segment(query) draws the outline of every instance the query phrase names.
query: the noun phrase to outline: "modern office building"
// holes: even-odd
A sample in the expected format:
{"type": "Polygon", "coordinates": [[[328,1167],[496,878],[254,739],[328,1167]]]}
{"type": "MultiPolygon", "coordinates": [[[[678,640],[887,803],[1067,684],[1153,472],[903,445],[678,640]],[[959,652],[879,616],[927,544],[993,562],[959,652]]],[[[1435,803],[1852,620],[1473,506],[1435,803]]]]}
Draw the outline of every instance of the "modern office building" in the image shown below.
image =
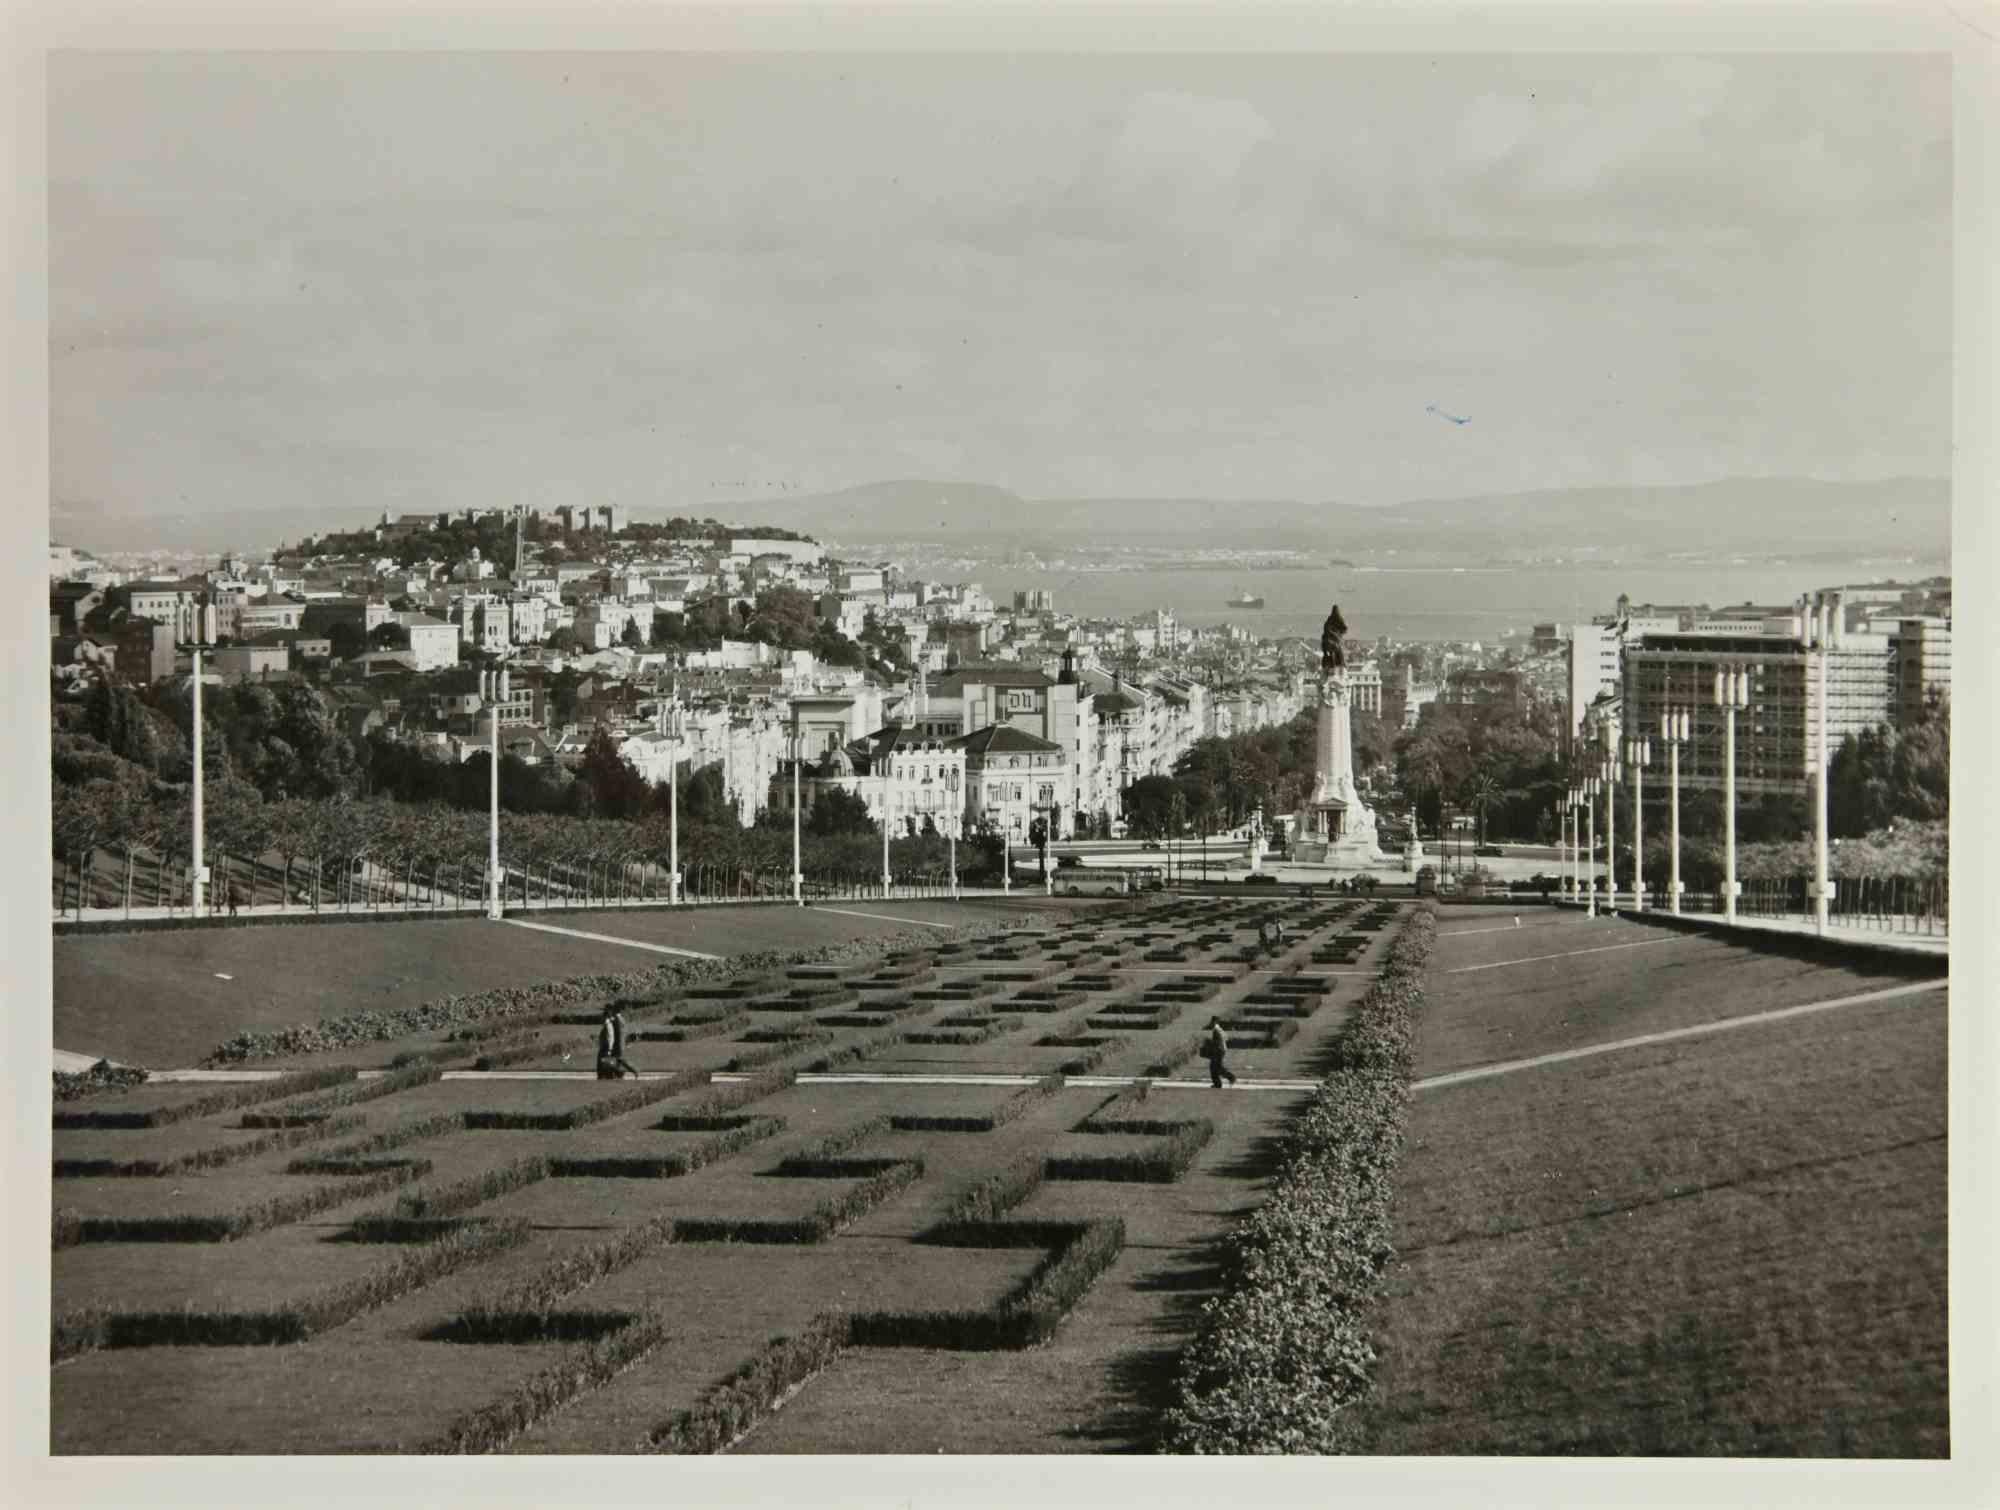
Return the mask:
{"type": "Polygon", "coordinates": [[[1744,795],[1809,792],[1821,718],[1820,660],[1825,659],[1829,753],[1846,737],[1883,724],[1893,716],[1896,660],[1885,637],[1836,633],[1827,649],[1808,648],[1799,636],[1695,631],[1648,636],[1626,648],[1622,693],[1623,732],[1657,737],[1662,713],[1685,708],[1692,714],[1693,738],[1680,757],[1681,779],[1690,788],[1719,788],[1723,783],[1724,719],[1712,700],[1718,670],[1742,668],[1749,673],[1749,707],[1737,718],[1736,767],[1738,791],[1744,795]]]}

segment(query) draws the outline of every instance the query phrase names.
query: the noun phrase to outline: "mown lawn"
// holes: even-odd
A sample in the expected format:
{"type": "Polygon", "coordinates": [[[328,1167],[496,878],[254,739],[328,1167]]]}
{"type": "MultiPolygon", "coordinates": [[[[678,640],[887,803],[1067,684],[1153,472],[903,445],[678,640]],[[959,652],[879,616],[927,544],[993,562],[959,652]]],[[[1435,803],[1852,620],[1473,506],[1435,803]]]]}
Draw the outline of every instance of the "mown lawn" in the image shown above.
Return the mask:
{"type": "MultiPolygon", "coordinates": [[[[1051,1153],[1103,1155],[1140,1149],[1145,1139],[1074,1131],[1111,1092],[1079,1086],[1023,1097],[1016,1086],[810,1084],[772,1090],[741,1108],[749,1116],[783,1118],[783,1130],[678,1177],[553,1176],[449,1208],[452,1221],[522,1224],[523,1244],[386,1298],[305,1341],[273,1346],[117,1345],[119,1333],[51,1370],[57,1453],[391,1451],[420,1447],[549,1370],[575,1366],[587,1341],[444,1341],[440,1330],[463,1312],[652,1221],[794,1221],[864,1186],[868,1169],[781,1174],[779,1161],[830,1136],[861,1129],[847,1156],[923,1167],[820,1242],[671,1242],[542,1305],[622,1318],[657,1309],[669,1326],[660,1348],[504,1445],[514,1451],[627,1451],[772,1341],[832,1309],[983,1311],[1017,1290],[1045,1256],[1038,1247],[964,1247],[919,1241],[971,1186],[1051,1153]],[[991,1131],[878,1127],[874,1118],[976,1118],[1011,1109],[991,1131]]],[[[1214,1281],[1208,1246],[1255,1197],[1266,1142],[1295,1095],[1163,1090],[1148,1115],[1215,1118],[1219,1132],[1178,1185],[1048,1182],[1005,1218],[1069,1224],[1121,1217],[1129,1244],[1087,1288],[1049,1345],[1020,1353],[856,1348],[839,1366],[926,1382],[922,1410],[884,1437],[886,1395],[871,1385],[859,1399],[817,1380],[766,1425],[798,1421],[744,1451],[845,1450],[865,1442],[990,1451],[1089,1451],[1144,1446],[1161,1386],[1194,1304],[1214,1281]]],[[[64,1178],[53,1182],[56,1204],[96,1216],[230,1215],[276,1197],[364,1188],[350,1176],[286,1173],[289,1160],[422,1123],[426,1136],[395,1146],[390,1157],[433,1162],[422,1177],[229,1242],[86,1242],[54,1253],[54,1310],[249,1312],[292,1308],[421,1255],[423,1231],[404,1241],[348,1241],[356,1216],[393,1211],[401,1195],[443,1198],[529,1155],[628,1158],[699,1148],[708,1130],[659,1130],[661,1114],[688,1110],[727,1087],[691,1090],[572,1129],[464,1130],[448,1116],[471,1111],[562,1113],[629,1092],[584,1072],[564,1079],[458,1078],[355,1104],[361,1126],[299,1150],[278,1149],[211,1172],[159,1179],[64,1178]]],[[[518,980],[575,972],[526,966],[508,951],[544,948],[545,935],[473,922],[62,941],[123,958],[132,946],[169,947],[160,991],[103,1005],[143,1035],[181,1035],[191,1059],[239,1023],[220,1020],[202,969],[257,961],[324,985],[271,1007],[279,1022],[359,1004],[330,993],[358,944],[393,943],[354,975],[418,1000],[514,970],[518,980]],[[186,1020],[163,1025],[160,1002],[186,1020]]],[[[1179,969],[1137,977],[987,1043],[910,1045],[853,1062],[853,1070],[1044,1072],[1078,1051],[1031,1047],[1045,1033],[1081,1033],[1090,1014],[1179,969]]],[[[58,1156],[147,1158],[226,1145],[249,1136],[232,1110],[157,1129],[61,1132],[58,1156]]],[[[1165,1030],[1133,1032],[1104,1068],[1136,1071],[1260,984],[1240,975],[1165,1030]]],[[[1238,1073],[1299,1073],[1344,1015],[1330,1000],[1287,1045],[1232,1055],[1238,1073]]],[[[737,1034],[633,1047],[648,1071],[715,1067],[744,1048],[737,1034]]],[[[544,1027],[536,1063],[557,1063],[565,1045],[588,1054],[589,1027],[544,1027]]],[[[896,1020],[905,1029],[991,1005],[935,1002],[896,1020]]],[[[850,1026],[793,1061],[878,1038],[883,1029],[850,1026]]],[[[1015,940],[1023,969],[1047,961],[1066,939],[1015,940]]],[[[79,1104],[134,1107],[200,1093],[146,1091],[79,1104]]],[[[658,930],[657,917],[590,917],[594,929],[658,930]]],[[[752,1023],[808,1022],[813,1014],[758,1009],[752,1023]]],[[[1139,929],[1108,918],[1087,927],[1117,942],[1139,929]]],[[[641,967],[657,956],[589,960],[589,970],[641,967]]],[[[369,1047],[377,1063],[424,1040],[413,1038],[369,1047]]],[[[849,919],[839,925],[898,931],[898,920],[849,919]]],[[[1199,932],[1207,910],[1195,906],[1173,927],[1199,932]]],[[[768,930],[779,913],[737,914],[768,930]]],[[[1045,982],[1060,989],[1066,961],[1045,982]]]]}
{"type": "MultiPolygon", "coordinates": [[[[1381,1312],[1379,1392],[1367,1416],[1369,1450],[1386,1454],[1593,1454],[1937,1457],[1948,1454],[1946,1260],[1946,992],[1939,991],[1417,1092],[1400,1180],[1391,1293],[1381,1312]]],[[[1453,1037],[1454,1022],[1482,1006],[1468,991],[1434,994],[1425,1033],[1453,1037]]],[[[1871,985],[1823,966],[1804,999],[1837,997],[1871,985]]]]}
{"type": "MultiPolygon", "coordinates": [[[[54,936],[53,945],[54,1046],[157,1069],[192,1066],[239,1029],[276,1027],[373,1008],[408,1007],[440,996],[591,974],[636,971],[671,962],[671,955],[472,918],[305,926],[248,926],[161,932],[54,936]]],[[[529,922],[721,955],[770,950],[793,951],[900,932],[930,933],[901,918],[954,926],[1028,916],[976,900],[962,903],[857,904],[857,911],[886,914],[877,918],[811,908],[705,908],[682,911],[533,913],[529,922]]],[[[381,1063],[388,1054],[369,1052],[359,1062],[381,1063]]]]}

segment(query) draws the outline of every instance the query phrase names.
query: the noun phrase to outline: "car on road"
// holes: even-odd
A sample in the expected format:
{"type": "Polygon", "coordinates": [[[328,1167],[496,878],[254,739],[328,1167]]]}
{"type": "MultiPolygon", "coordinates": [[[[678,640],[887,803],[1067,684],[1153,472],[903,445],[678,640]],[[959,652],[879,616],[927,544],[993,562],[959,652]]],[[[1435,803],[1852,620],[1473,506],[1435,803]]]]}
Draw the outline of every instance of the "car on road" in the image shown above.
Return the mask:
{"type": "Polygon", "coordinates": [[[1476,845],[1473,851],[1475,857],[1503,857],[1503,849],[1497,844],[1476,845]]]}
{"type": "Polygon", "coordinates": [[[1083,863],[1081,856],[1073,853],[1063,853],[1056,856],[1056,866],[1058,870],[1068,870],[1082,867],[1083,863]]]}

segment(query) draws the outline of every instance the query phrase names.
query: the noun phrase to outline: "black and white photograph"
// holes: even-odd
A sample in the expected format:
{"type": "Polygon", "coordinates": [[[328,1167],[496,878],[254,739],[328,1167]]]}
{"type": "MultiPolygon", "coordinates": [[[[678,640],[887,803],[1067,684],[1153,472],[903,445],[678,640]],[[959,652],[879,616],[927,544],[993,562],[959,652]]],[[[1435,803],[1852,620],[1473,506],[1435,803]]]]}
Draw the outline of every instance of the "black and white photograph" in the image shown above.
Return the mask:
{"type": "MultiPolygon", "coordinates": [[[[1991,1502],[1985,1311],[1960,1312],[1991,1142],[1953,1144],[1991,1082],[1993,1030],[1954,1011],[1950,957],[1981,937],[1985,834],[1952,817],[1954,693],[1991,701],[1988,563],[1967,559],[1974,627],[1954,633],[1954,534],[1995,497],[1967,366],[1991,338],[1960,240],[1985,212],[1954,184],[1994,151],[1963,99],[1993,84],[1994,9],[1936,5],[1906,42],[1612,31],[1505,46],[1442,25],[1391,48],[1324,28],[1235,47],[1219,8],[1196,43],[1136,6],[1074,47],[1017,10],[991,39],[912,23],[780,46],[727,30],[406,46],[391,29],[238,47],[148,28],[38,55],[40,349],[23,571],[47,548],[47,641],[21,645],[22,821],[16,987],[27,1193],[48,1196],[49,1250],[29,1271],[17,1380],[50,1472],[163,1460],[494,1455],[616,1464],[681,1503],[707,1492],[635,1459],[721,1455],[749,1475],[807,1456],[854,1493],[867,1459],[1062,1459],[1048,1503],[1150,1498],[1164,1456],[1315,1459],[1283,1492],[1323,1504],[1388,1460],[1480,1478],[1558,1460],[1626,1471],[1761,1460],[1900,1503],[1991,1502]]],[[[1185,1492],[1267,1499],[1246,1463],[1185,1492]]],[[[886,1475],[872,1503],[943,1504],[886,1475]]]]}

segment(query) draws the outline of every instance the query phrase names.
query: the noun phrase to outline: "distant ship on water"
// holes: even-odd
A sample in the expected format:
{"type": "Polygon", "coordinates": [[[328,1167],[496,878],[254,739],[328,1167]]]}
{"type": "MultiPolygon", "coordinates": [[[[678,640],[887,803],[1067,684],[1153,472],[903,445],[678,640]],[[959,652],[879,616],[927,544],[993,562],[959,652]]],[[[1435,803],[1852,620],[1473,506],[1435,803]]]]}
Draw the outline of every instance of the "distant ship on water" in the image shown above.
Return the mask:
{"type": "Polygon", "coordinates": [[[1263,597],[1246,593],[1242,593],[1228,601],[1226,606],[1231,608],[1250,609],[1261,609],[1265,607],[1265,601],[1263,597]]]}

